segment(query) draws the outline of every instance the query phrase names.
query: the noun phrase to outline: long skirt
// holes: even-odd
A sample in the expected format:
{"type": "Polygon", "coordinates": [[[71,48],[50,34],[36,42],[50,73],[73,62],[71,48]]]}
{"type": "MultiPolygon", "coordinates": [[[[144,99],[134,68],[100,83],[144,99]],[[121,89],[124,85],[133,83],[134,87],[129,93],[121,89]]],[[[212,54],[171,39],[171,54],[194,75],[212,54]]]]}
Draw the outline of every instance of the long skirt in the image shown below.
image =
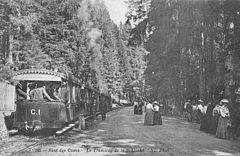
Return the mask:
{"type": "Polygon", "coordinates": [[[228,128],[227,129],[227,125],[228,119],[226,118],[222,118],[224,117],[220,116],[218,122],[218,128],[217,126],[216,136],[217,138],[228,139],[230,138],[230,132],[228,128]]]}
{"type": "Polygon", "coordinates": [[[186,117],[188,122],[191,122],[192,120],[192,114],[189,112],[185,112],[185,117],[186,117]]]}
{"type": "Polygon", "coordinates": [[[154,125],[162,125],[162,119],[161,114],[158,110],[157,112],[154,112],[154,125]]]}
{"type": "Polygon", "coordinates": [[[138,108],[138,114],[142,115],[140,114],[144,113],[142,111],[142,105],[139,105],[138,108]]]}
{"type": "Polygon", "coordinates": [[[145,114],[144,125],[149,125],[147,126],[153,125],[154,116],[154,112],[151,110],[147,109],[145,114]]]}
{"type": "Polygon", "coordinates": [[[214,134],[216,134],[216,131],[218,126],[218,122],[219,116],[216,117],[215,115],[213,118],[212,116],[209,120],[209,133],[214,134]]]}
{"type": "Polygon", "coordinates": [[[201,131],[208,132],[208,127],[209,129],[208,124],[208,119],[206,115],[202,116],[200,128],[201,131]]]}

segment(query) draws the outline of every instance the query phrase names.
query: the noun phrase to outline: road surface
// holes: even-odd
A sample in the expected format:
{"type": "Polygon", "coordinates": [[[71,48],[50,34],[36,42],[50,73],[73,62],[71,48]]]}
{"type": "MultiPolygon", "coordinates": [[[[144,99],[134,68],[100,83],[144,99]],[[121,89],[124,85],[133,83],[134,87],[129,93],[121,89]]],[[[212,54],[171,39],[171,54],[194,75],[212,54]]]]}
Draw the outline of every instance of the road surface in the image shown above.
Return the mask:
{"type": "Polygon", "coordinates": [[[103,122],[99,116],[96,121],[88,126],[88,129],[82,132],[72,130],[60,137],[52,136],[45,137],[41,136],[29,137],[18,135],[13,137],[7,142],[2,142],[0,146],[2,149],[0,155],[9,155],[13,154],[18,155],[47,155],[51,156],[60,155],[66,155],[77,156],[81,155],[92,156],[117,155],[125,155],[130,156],[134,155],[139,156],[143,156],[147,155],[152,156],[170,155],[183,156],[187,155],[192,156],[212,155],[215,156],[240,155],[240,141],[236,140],[232,141],[228,140],[219,139],[212,135],[199,131],[199,124],[194,123],[190,123],[186,121],[172,117],[163,117],[163,125],[153,126],[143,126],[144,115],[133,115],[133,107],[126,107],[124,108],[115,110],[107,114],[107,119],[103,122]]]}

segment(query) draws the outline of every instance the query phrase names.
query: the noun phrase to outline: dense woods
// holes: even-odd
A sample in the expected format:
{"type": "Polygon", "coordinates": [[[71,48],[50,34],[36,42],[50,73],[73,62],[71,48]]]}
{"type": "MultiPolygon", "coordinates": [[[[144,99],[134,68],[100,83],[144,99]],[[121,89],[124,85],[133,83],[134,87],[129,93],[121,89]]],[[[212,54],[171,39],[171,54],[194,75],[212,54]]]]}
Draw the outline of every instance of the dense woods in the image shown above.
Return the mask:
{"type": "Polygon", "coordinates": [[[83,84],[98,88],[103,92],[128,98],[130,94],[133,95],[133,90],[138,94],[142,94],[141,90],[144,81],[143,76],[146,65],[144,57],[147,53],[145,49],[140,46],[131,46],[128,42],[130,36],[129,34],[131,27],[127,24],[122,24],[118,27],[111,19],[104,3],[98,0],[41,0],[7,0],[1,2],[1,20],[5,20],[1,24],[1,47],[4,47],[1,52],[1,69],[3,71],[0,78],[7,79],[11,73],[11,71],[30,68],[41,68],[71,73],[82,79],[83,84]]]}
{"type": "Polygon", "coordinates": [[[240,84],[239,78],[240,60],[239,50],[240,28],[240,1],[232,0],[199,0],[195,1],[187,0],[128,0],[130,10],[128,14],[128,18],[135,26],[131,33],[132,39],[132,43],[140,44],[144,44],[146,48],[150,53],[147,57],[148,63],[146,71],[146,81],[151,87],[152,98],[156,99],[163,100],[174,105],[181,110],[185,99],[190,99],[194,101],[198,99],[202,99],[206,102],[210,102],[217,103],[223,97],[230,99],[232,107],[234,105],[235,95],[234,93],[240,84]]]}
{"type": "Polygon", "coordinates": [[[84,84],[98,88],[102,91],[128,98],[134,95],[162,101],[175,106],[181,111],[185,99],[202,99],[206,102],[218,102],[221,97],[228,97],[233,104],[235,97],[234,93],[239,86],[240,80],[239,76],[240,66],[239,46],[240,34],[240,2],[233,0],[199,0],[195,1],[181,0],[128,0],[129,11],[126,15],[127,21],[117,26],[111,19],[104,3],[98,0],[94,1],[82,0],[4,0],[0,4],[1,24],[0,28],[1,38],[1,79],[9,79],[12,71],[29,68],[42,68],[72,73],[81,79],[84,84]]]}

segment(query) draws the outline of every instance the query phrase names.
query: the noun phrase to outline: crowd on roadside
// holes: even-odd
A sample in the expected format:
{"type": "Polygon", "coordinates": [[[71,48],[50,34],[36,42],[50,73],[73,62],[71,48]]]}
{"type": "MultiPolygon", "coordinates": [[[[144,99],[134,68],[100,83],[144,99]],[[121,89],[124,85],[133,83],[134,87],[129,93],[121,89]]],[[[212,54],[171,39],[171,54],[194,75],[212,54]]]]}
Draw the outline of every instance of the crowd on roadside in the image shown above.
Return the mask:
{"type": "MultiPolygon", "coordinates": [[[[232,101],[224,97],[215,103],[211,102],[205,102],[200,99],[195,102],[189,99],[185,101],[184,108],[184,115],[186,119],[190,122],[195,122],[200,124],[200,130],[214,135],[218,138],[225,139],[236,139],[240,134],[240,88],[235,92],[237,96],[232,101]]],[[[144,125],[149,126],[158,125],[162,125],[162,117],[163,105],[156,101],[150,103],[141,101],[143,102],[134,102],[134,114],[143,114],[143,109],[144,107],[145,116],[144,121],[144,125]]]]}
{"type": "MultiPolygon", "coordinates": [[[[235,115],[240,113],[240,112],[236,113],[234,112],[234,108],[230,106],[230,103],[228,99],[224,98],[219,101],[219,102],[215,104],[210,102],[206,103],[205,104],[203,100],[198,100],[196,104],[192,104],[191,100],[187,100],[184,105],[184,112],[185,116],[189,122],[195,122],[200,123],[200,130],[208,133],[216,135],[217,138],[226,139],[235,139],[237,134],[239,130],[239,116],[235,115]]],[[[240,95],[240,89],[239,91],[239,97],[240,95]]],[[[238,100],[237,97],[236,100],[238,100]]]]}
{"type": "Polygon", "coordinates": [[[144,124],[145,126],[162,125],[162,120],[161,109],[162,105],[159,102],[155,101],[151,103],[149,102],[134,102],[134,114],[141,114],[139,115],[143,114],[143,106],[144,108],[145,115],[144,120],[144,124]]]}

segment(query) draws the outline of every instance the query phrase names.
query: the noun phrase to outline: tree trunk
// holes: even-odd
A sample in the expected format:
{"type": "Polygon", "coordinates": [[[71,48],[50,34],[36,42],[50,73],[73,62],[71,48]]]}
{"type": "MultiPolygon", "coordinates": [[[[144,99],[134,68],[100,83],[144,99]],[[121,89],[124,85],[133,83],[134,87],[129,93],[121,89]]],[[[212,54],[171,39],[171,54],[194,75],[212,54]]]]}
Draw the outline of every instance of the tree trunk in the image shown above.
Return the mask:
{"type": "Polygon", "coordinates": [[[201,99],[205,99],[205,91],[206,89],[205,84],[206,86],[205,79],[205,63],[204,59],[205,51],[205,39],[206,41],[205,32],[206,34],[205,29],[205,0],[203,0],[203,4],[201,5],[203,5],[202,10],[203,15],[202,28],[203,30],[201,32],[201,43],[199,57],[200,61],[199,59],[200,66],[199,73],[199,98],[201,99]]]}

